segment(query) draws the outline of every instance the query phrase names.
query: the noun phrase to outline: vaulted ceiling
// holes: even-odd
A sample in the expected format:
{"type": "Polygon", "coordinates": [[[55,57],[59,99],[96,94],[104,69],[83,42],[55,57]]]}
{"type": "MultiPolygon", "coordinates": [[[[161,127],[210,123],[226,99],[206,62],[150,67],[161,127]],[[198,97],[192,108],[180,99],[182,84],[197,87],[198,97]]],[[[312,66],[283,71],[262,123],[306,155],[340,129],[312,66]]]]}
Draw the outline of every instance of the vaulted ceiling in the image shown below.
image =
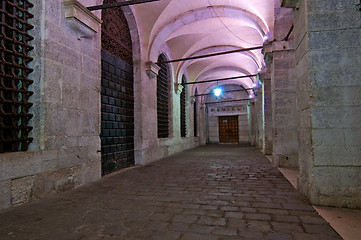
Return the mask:
{"type": "MultiPolygon", "coordinates": [[[[160,1],[132,6],[133,13],[140,28],[142,46],[147,52],[147,60],[156,62],[160,53],[166,52],[169,59],[186,58],[206,54],[232,50],[262,46],[265,38],[271,39],[273,36],[274,0],[160,0],[160,1]]],[[[201,81],[205,80],[255,74],[264,64],[262,49],[240,52],[188,61],[184,61],[172,63],[173,75],[179,83],[183,74],[187,75],[188,81],[201,81]]],[[[241,85],[245,88],[251,88],[256,80],[255,76],[227,81],[227,83],[241,85]]],[[[208,84],[197,84],[198,92],[202,93],[209,92],[215,83],[208,84]]]]}

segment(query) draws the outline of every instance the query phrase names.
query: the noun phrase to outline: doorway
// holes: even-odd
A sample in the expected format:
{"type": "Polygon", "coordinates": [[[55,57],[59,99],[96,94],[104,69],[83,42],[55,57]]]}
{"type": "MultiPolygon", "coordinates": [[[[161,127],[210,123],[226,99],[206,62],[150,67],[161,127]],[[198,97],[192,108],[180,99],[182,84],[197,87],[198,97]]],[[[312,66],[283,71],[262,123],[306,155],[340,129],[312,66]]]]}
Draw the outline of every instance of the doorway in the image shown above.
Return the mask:
{"type": "Polygon", "coordinates": [[[238,116],[220,116],[219,119],[219,139],[220,143],[239,143],[239,131],[238,120],[238,116]]]}

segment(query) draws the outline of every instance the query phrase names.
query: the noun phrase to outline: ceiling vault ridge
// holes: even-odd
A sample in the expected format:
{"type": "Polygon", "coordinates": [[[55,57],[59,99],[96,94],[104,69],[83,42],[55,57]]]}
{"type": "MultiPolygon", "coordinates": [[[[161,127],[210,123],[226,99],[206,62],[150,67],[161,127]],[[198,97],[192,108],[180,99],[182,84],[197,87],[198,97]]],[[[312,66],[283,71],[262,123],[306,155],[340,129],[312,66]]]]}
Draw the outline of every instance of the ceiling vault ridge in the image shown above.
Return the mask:
{"type": "MultiPolygon", "coordinates": [[[[261,67],[262,63],[258,58],[256,54],[252,51],[254,50],[246,51],[240,51],[240,49],[247,49],[245,48],[241,48],[238,46],[224,45],[220,45],[218,46],[210,46],[206,48],[201,49],[189,55],[189,57],[193,56],[204,51],[213,49],[221,47],[230,47],[235,48],[234,53],[237,53],[242,54],[252,59],[252,61],[258,66],[256,67],[261,67]],[[238,48],[238,52],[237,50],[238,48]]],[[[184,69],[188,67],[190,63],[190,61],[182,61],[178,67],[177,74],[178,72],[178,74],[182,72],[182,69],[184,69]]],[[[203,58],[198,58],[200,59],[194,59],[196,60],[200,60],[203,58]]],[[[260,47],[256,49],[261,49],[261,46],[258,46],[260,47]]],[[[193,64],[196,61],[192,61],[193,64]]],[[[263,50],[263,45],[262,48],[263,50]]],[[[225,52],[227,51],[222,51],[225,52]]]]}
{"type": "MultiPolygon", "coordinates": [[[[150,34],[150,39],[148,47],[148,56],[151,61],[153,49],[156,44],[165,44],[169,37],[171,35],[178,30],[183,27],[196,22],[203,20],[217,19],[224,18],[228,18],[238,20],[245,19],[240,16],[236,17],[233,15],[228,16],[225,10],[223,15],[216,14],[214,10],[214,6],[206,6],[191,10],[179,14],[163,23],[159,26],[156,26],[159,19],[154,23],[155,28],[153,28],[150,34]],[[190,18],[193,20],[189,20],[183,19],[190,15],[194,15],[194,12],[206,10],[211,12],[211,14],[205,16],[205,18],[198,17],[190,18]],[[163,31],[166,34],[162,34],[163,31]]],[[[269,30],[268,25],[258,16],[253,13],[241,8],[236,7],[232,6],[217,6],[216,8],[230,9],[234,9],[243,13],[242,16],[246,16],[255,26],[248,25],[258,31],[262,38],[269,30]]],[[[241,40],[249,43],[246,40],[241,40]]],[[[223,25],[225,23],[222,21],[223,25]]]]}

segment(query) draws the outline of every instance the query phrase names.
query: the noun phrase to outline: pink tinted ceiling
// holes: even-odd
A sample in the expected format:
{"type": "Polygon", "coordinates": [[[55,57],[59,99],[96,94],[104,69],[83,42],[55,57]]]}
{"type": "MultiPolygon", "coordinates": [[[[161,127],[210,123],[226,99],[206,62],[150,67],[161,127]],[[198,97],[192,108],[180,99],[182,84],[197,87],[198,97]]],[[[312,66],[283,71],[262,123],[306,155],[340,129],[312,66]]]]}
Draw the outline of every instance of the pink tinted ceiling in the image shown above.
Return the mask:
{"type": "MultiPolygon", "coordinates": [[[[169,59],[185,58],[199,55],[258,46],[262,46],[265,36],[273,38],[274,4],[279,0],[161,0],[156,2],[134,5],[132,9],[140,28],[142,45],[146,50],[148,60],[156,62],[159,54],[165,51],[169,59]]],[[[173,75],[176,81],[180,82],[182,75],[186,74],[190,82],[237,76],[241,75],[256,74],[258,69],[264,64],[261,49],[251,51],[182,62],[172,63],[173,75]]],[[[234,81],[246,88],[251,88],[255,78],[244,78],[234,81]]]]}

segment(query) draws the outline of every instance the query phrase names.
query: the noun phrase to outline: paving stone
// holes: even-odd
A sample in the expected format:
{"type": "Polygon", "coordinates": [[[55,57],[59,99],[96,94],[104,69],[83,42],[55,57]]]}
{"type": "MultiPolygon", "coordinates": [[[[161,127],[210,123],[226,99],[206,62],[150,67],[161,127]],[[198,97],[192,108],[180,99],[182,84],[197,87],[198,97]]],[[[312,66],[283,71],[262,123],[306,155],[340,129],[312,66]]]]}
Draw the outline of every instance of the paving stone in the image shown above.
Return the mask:
{"type": "Polygon", "coordinates": [[[293,233],[294,238],[292,239],[297,240],[306,240],[304,239],[311,240],[341,240],[342,238],[338,236],[332,236],[320,234],[316,234],[300,233],[293,233]]]}
{"type": "Polygon", "coordinates": [[[326,222],[323,218],[310,216],[300,216],[300,220],[301,218],[302,223],[311,224],[326,224],[326,222]]]}
{"type": "Polygon", "coordinates": [[[148,165],[105,177],[98,182],[5,211],[0,214],[0,240],[86,239],[91,240],[153,240],[194,239],[198,240],[271,239],[303,239],[332,240],[341,239],[337,234],[291,186],[283,176],[256,148],[236,145],[214,145],[195,148],[148,165]]]}
{"type": "Polygon", "coordinates": [[[181,240],[218,240],[218,237],[213,235],[207,234],[203,234],[189,233],[185,233],[181,238],[181,240]]]}
{"type": "Polygon", "coordinates": [[[278,222],[272,221],[271,223],[273,228],[275,231],[292,232],[303,232],[303,231],[302,227],[298,224],[296,223],[278,222]]]}
{"type": "Polygon", "coordinates": [[[272,215],[271,218],[273,221],[284,222],[291,222],[298,223],[302,220],[298,219],[300,218],[296,216],[282,215],[272,215]]]}
{"type": "Polygon", "coordinates": [[[240,239],[245,239],[249,240],[254,239],[254,240],[259,239],[263,239],[263,234],[261,232],[255,231],[241,231],[240,233],[239,231],[239,236],[243,238],[240,239]]]}
{"type": "Polygon", "coordinates": [[[167,239],[168,240],[179,240],[181,235],[181,233],[180,232],[172,231],[157,231],[152,235],[150,239],[153,240],[167,239]]]}
{"type": "Polygon", "coordinates": [[[214,226],[214,230],[213,228],[212,234],[219,235],[233,236],[237,236],[237,231],[238,233],[237,229],[226,227],[222,227],[216,226],[215,228],[214,226]]]}
{"type": "Polygon", "coordinates": [[[191,224],[190,227],[190,231],[196,233],[211,233],[213,229],[213,226],[208,226],[196,224],[191,224]]]}
{"type": "Polygon", "coordinates": [[[172,221],[174,222],[187,223],[195,223],[199,218],[199,216],[195,215],[177,215],[175,216],[174,216],[172,221]]]}
{"type": "Polygon", "coordinates": [[[152,214],[150,218],[153,220],[158,221],[169,221],[171,217],[171,214],[167,213],[155,213],[153,214],[152,214]]]}
{"type": "Polygon", "coordinates": [[[270,233],[266,234],[266,235],[264,239],[267,240],[293,240],[293,236],[292,234],[284,233],[270,233]]]}
{"type": "Polygon", "coordinates": [[[271,216],[267,214],[251,213],[246,213],[245,215],[245,219],[257,220],[261,220],[266,221],[271,220],[271,216]]]}
{"type": "Polygon", "coordinates": [[[234,218],[243,219],[244,215],[242,212],[227,212],[225,216],[227,218],[234,218]]]}
{"type": "Polygon", "coordinates": [[[238,207],[227,206],[223,206],[219,208],[221,209],[219,210],[226,211],[238,211],[238,207]]]}
{"type": "Polygon", "coordinates": [[[237,229],[245,229],[247,227],[246,222],[247,221],[243,219],[229,218],[227,220],[227,226],[237,229]]]}
{"type": "Polygon", "coordinates": [[[247,227],[250,231],[263,232],[270,232],[271,230],[271,224],[269,222],[265,221],[247,220],[247,227]]]}
{"type": "Polygon", "coordinates": [[[219,226],[225,226],[227,221],[226,220],[225,218],[214,217],[202,216],[201,216],[198,221],[197,223],[202,225],[219,226]]]}
{"type": "Polygon", "coordinates": [[[207,205],[203,205],[202,204],[201,209],[210,210],[216,210],[220,207],[219,206],[207,205]]]}
{"type": "Polygon", "coordinates": [[[327,224],[320,225],[318,224],[303,224],[304,230],[305,228],[306,233],[315,233],[327,235],[334,235],[335,233],[333,229],[327,224]]]}

